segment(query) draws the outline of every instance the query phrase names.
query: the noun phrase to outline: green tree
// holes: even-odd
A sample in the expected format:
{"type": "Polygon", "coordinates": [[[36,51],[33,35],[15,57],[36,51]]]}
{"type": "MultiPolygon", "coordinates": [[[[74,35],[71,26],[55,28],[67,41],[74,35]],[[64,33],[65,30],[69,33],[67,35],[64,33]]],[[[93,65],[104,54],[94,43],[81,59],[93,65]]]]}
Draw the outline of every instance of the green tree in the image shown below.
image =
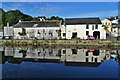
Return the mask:
{"type": "Polygon", "coordinates": [[[22,28],[22,33],[19,32],[18,34],[21,36],[25,36],[26,34],[26,29],[24,28],[22,28]]]}

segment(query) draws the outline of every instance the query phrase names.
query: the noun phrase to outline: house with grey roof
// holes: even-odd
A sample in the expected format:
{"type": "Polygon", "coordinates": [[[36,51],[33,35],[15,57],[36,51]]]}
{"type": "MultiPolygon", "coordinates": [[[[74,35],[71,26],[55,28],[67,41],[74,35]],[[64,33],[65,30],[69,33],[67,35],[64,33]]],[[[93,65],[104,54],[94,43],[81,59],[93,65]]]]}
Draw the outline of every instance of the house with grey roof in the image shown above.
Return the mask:
{"type": "Polygon", "coordinates": [[[15,25],[13,27],[13,33],[14,39],[59,39],[60,37],[59,33],[60,31],[61,21],[20,21],[15,25]]]}
{"type": "Polygon", "coordinates": [[[65,27],[64,25],[61,29],[61,36],[64,40],[64,38],[69,39],[87,39],[88,35],[94,36],[96,40],[97,39],[106,39],[106,31],[105,31],[103,26],[102,28],[102,24],[99,18],[66,18],[65,21],[65,27]]]}

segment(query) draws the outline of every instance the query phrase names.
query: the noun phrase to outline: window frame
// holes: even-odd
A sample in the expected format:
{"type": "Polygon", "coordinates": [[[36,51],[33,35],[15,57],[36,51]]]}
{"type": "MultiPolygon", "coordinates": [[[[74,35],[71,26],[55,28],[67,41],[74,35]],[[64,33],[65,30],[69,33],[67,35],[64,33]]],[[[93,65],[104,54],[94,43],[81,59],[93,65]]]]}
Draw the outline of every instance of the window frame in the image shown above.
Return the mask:
{"type": "Polygon", "coordinates": [[[86,31],[86,35],[88,36],[89,35],[89,31],[86,31]]]}

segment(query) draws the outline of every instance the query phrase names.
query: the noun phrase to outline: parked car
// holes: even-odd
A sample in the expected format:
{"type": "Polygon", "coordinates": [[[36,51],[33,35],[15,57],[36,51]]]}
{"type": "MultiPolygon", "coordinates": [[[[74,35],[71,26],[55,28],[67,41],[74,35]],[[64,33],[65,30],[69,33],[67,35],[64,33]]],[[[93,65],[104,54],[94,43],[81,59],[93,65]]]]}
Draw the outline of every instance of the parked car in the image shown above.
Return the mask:
{"type": "Polygon", "coordinates": [[[94,52],[96,50],[92,49],[88,49],[87,52],[94,52]]]}
{"type": "Polygon", "coordinates": [[[94,37],[90,35],[88,35],[87,40],[95,40],[95,37],[94,37]]]}

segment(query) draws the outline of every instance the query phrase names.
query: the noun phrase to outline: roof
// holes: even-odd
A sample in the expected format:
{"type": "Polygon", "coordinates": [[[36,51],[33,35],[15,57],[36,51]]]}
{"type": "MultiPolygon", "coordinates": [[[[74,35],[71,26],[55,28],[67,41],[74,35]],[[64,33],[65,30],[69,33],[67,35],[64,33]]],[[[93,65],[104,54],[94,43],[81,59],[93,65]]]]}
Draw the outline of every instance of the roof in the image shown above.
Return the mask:
{"type": "Polygon", "coordinates": [[[19,22],[15,25],[14,24],[14,28],[28,27],[60,27],[61,21],[23,21],[19,22]]]}
{"type": "Polygon", "coordinates": [[[111,21],[118,19],[118,16],[114,16],[113,18],[113,16],[109,18],[106,18],[111,21]]]}
{"type": "Polygon", "coordinates": [[[70,25],[83,24],[102,24],[100,19],[98,18],[67,18],[66,17],[65,22],[66,25],[70,25]]]}
{"type": "Polygon", "coordinates": [[[108,18],[101,20],[101,22],[109,22],[107,21],[111,22],[108,18]]]}
{"type": "Polygon", "coordinates": [[[97,67],[102,63],[89,62],[64,62],[65,64],[65,66],[80,66],[83,67],[81,66],[86,67],[97,67]]]}
{"type": "Polygon", "coordinates": [[[29,62],[39,62],[43,63],[41,62],[46,63],[61,63],[60,59],[41,59],[37,58],[39,59],[31,58],[14,58],[20,61],[29,62]]]}

